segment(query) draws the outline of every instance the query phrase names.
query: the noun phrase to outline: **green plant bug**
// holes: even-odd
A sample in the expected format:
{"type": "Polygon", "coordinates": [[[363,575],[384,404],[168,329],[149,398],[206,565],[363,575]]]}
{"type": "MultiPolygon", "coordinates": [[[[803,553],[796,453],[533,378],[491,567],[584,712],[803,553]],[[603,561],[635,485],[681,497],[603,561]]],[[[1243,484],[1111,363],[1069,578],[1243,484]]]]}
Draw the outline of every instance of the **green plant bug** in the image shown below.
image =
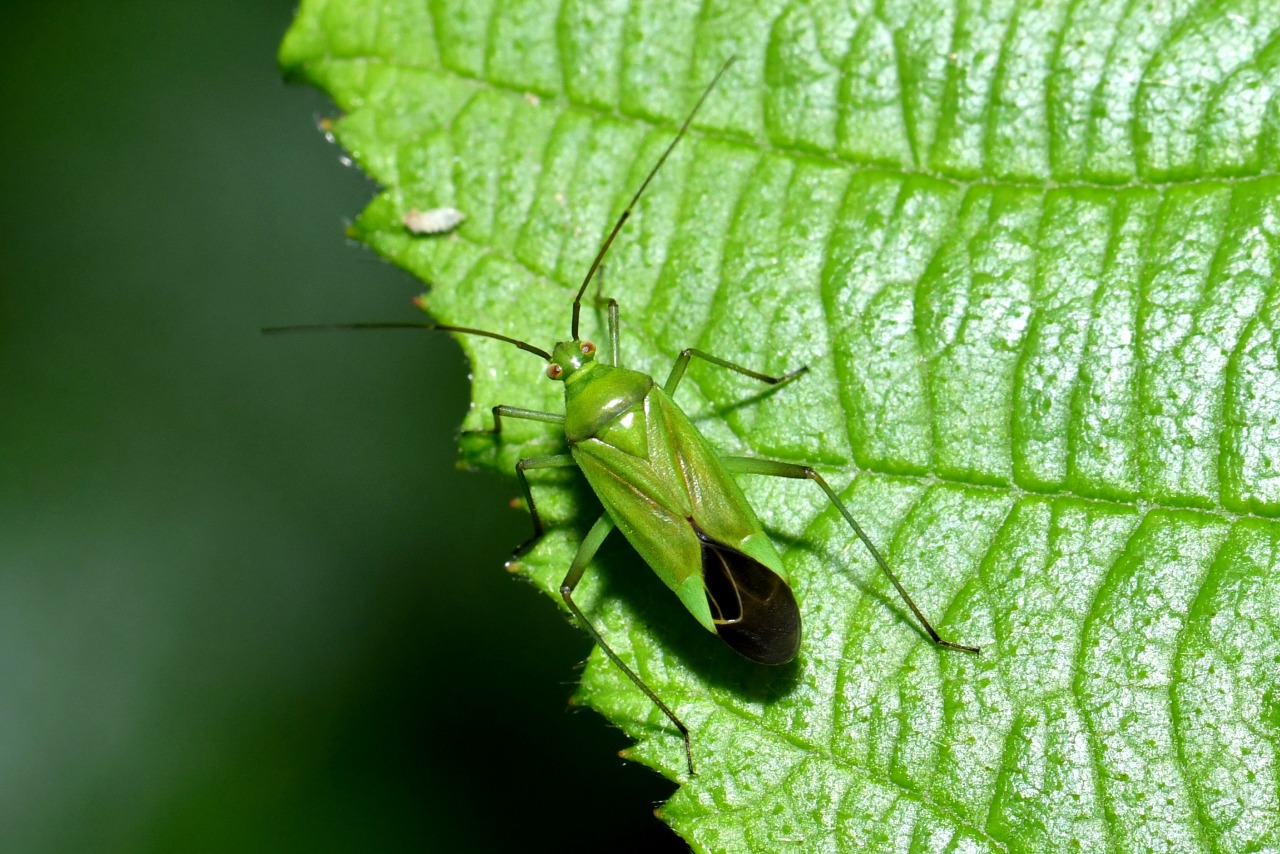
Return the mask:
{"type": "Polygon", "coordinates": [[[526,473],[531,470],[578,467],[605,509],[584,538],[558,590],[567,608],[613,663],[661,710],[682,735],[689,773],[694,773],[690,732],[675,712],[616,654],[574,600],[573,593],[606,538],[616,527],[700,624],[745,658],[763,665],[783,665],[795,659],[801,643],[801,614],[779,554],[733,476],[762,475],[814,481],[824,492],[883,571],[935,646],[978,654],[979,649],[941,638],[834,490],[813,467],[763,458],[718,455],[673,399],[690,361],[695,358],[775,387],[805,374],[807,365],[780,376],[770,376],[689,347],[680,353],[665,382],[619,365],[619,302],[607,299],[609,354],[604,362],[594,344],[581,338],[579,322],[583,297],[632,211],[730,65],[732,58],[718,70],[601,245],[572,302],[570,337],[547,351],[519,339],[486,330],[428,323],[360,323],[318,327],[277,327],[266,332],[326,329],[421,328],[487,337],[512,344],[547,361],[547,377],[564,384],[564,414],[501,405],[492,407],[493,429],[478,432],[500,438],[504,419],[523,419],[562,426],[568,453],[520,459],[515,470],[533,522],[534,534],[514,551],[513,561],[526,553],[545,531],[526,473]]]}

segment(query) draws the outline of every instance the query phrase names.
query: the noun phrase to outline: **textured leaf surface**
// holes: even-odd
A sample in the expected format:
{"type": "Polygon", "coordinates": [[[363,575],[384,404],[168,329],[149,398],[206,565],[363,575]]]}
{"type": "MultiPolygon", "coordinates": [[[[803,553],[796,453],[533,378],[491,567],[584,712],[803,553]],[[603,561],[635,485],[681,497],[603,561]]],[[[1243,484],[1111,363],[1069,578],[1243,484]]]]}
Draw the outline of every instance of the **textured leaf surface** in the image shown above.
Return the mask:
{"type": "MultiPolygon", "coordinates": [[[[691,2],[308,0],[281,49],[284,67],[329,91],[344,113],[335,133],[383,191],[353,226],[358,237],[431,284],[430,308],[442,321],[492,329],[546,345],[567,335],[569,301],[604,233],[723,58],[739,58],[608,257],[605,290],[623,304],[623,362],[661,375],[686,345],[776,373],[808,363],[810,374],[772,395],[705,365],[693,368],[678,399],[725,451],[815,463],[829,476],[944,634],[985,647],[981,659],[934,650],[820,493],[807,483],[745,478],[748,494],[785,552],[806,624],[802,654],[793,667],[772,671],[743,663],[695,624],[622,543],[604,550],[581,597],[603,632],[692,728],[697,771],[661,812],[698,850],[980,850],[1255,851],[1280,848],[1280,336],[1279,7],[1273,4],[1075,2],[964,4],[918,0],[850,14],[845,4],[772,0],[691,2]],[[468,220],[446,239],[413,236],[399,223],[408,209],[458,207],[468,220]]],[[[683,777],[681,744],[667,722],[596,650],[578,694],[637,738],[634,756],[673,777],[683,777]]],[[[529,355],[487,340],[463,340],[475,369],[471,429],[484,426],[494,403],[556,410],[559,390],[529,355]]],[[[557,524],[523,567],[552,596],[598,506],[574,474],[539,478],[536,495],[557,524]]],[[[516,459],[559,447],[546,425],[517,424],[500,444],[468,436],[464,460],[510,473],[516,459]]]]}

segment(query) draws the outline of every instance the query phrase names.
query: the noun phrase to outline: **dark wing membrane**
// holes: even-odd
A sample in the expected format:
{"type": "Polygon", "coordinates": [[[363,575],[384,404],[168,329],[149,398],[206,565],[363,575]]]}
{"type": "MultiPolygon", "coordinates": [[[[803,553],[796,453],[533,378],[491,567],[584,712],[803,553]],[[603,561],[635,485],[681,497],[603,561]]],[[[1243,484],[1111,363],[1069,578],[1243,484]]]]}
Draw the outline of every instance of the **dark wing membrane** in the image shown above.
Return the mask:
{"type": "Polygon", "coordinates": [[[734,650],[749,660],[766,665],[779,665],[791,662],[798,650],[801,633],[800,613],[791,589],[777,574],[753,558],[722,543],[714,541],[701,531],[696,530],[702,549],[703,580],[718,635],[734,650]]]}

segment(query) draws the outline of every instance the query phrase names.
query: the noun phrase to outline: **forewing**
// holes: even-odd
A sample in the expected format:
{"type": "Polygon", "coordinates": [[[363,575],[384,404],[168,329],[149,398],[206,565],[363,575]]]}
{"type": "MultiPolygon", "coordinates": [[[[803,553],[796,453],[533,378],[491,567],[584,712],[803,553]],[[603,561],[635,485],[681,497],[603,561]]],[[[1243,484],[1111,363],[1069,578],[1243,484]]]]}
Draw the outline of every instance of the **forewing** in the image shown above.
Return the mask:
{"type": "MultiPolygon", "coordinates": [[[[675,488],[670,478],[655,470],[647,462],[594,439],[573,446],[572,453],[594,491],[621,532],[667,586],[675,591],[689,577],[700,572],[700,543],[688,520],[692,512],[682,490],[675,488]]],[[[697,615],[710,629],[710,615],[697,615]]]]}
{"type": "Polygon", "coordinates": [[[631,428],[618,426],[571,446],[573,455],[611,518],[644,560],[704,626],[720,635],[730,647],[751,660],[766,664],[782,664],[794,658],[800,637],[800,616],[777,553],[735,481],[705,439],[659,387],[654,386],[644,400],[643,419],[633,416],[631,428]],[[645,430],[645,443],[605,441],[633,429],[645,430]],[[629,452],[619,445],[646,447],[644,457],[629,452]]]}
{"type": "Polygon", "coordinates": [[[796,601],[789,585],[768,567],[744,553],[718,542],[699,530],[697,534],[701,544],[703,579],[717,633],[734,651],[755,662],[767,665],[779,665],[792,661],[798,651],[801,635],[801,618],[796,601]]]}

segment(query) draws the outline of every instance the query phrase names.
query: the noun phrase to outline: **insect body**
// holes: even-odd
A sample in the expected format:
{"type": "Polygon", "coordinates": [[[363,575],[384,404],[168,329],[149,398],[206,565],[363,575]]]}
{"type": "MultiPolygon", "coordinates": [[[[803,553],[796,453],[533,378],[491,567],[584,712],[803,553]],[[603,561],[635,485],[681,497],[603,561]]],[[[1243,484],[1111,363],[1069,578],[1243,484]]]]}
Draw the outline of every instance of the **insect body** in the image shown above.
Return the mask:
{"type": "Polygon", "coordinates": [[[783,664],[793,659],[800,643],[800,616],[779,556],[723,461],[661,386],[645,374],[599,363],[590,344],[579,345],[580,359],[572,351],[575,342],[565,342],[552,356],[561,367],[561,354],[570,357],[569,368],[557,372],[566,384],[566,438],[572,457],[605,507],[605,525],[616,525],[667,586],[671,588],[701,625],[723,638],[735,651],[760,664],[783,664]]]}
{"type": "Polygon", "coordinates": [[[880,566],[936,645],[976,653],[978,649],[942,639],[907,593],[865,533],[821,475],[807,466],[760,458],[720,456],[672,399],[691,359],[696,358],[774,386],[803,374],[805,367],[775,378],[694,349],[683,350],[663,386],[650,376],[618,365],[618,303],[608,300],[609,365],[599,360],[597,348],[578,334],[582,299],[606,253],[636,204],[729,64],[712,80],[603,243],[572,303],[571,336],[548,353],[524,342],[480,330],[440,326],[434,328],[500,338],[548,360],[548,376],[565,384],[564,415],[496,405],[492,434],[499,435],[504,417],[562,424],[569,453],[519,460],[516,471],[533,519],[534,536],[515,552],[520,556],[544,531],[525,473],[531,469],[579,467],[606,510],[583,540],[559,590],[566,605],[607,655],[659,708],[682,733],[690,774],[694,771],[688,730],[678,717],[611,648],[575,603],[572,594],[596,552],[614,527],[619,530],[698,621],[746,658],[764,665],[782,665],[794,659],[801,642],[801,616],[779,555],[735,481],[734,474],[754,474],[813,480],[823,489],[880,566]]]}
{"type": "Polygon", "coordinates": [[[639,200],[730,63],[726,63],[712,80],[603,243],[572,302],[571,335],[550,352],[523,341],[486,330],[444,325],[387,323],[347,324],[340,328],[395,328],[408,326],[477,335],[505,341],[548,361],[547,376],[564,384],[565,408],[563,415],[503,405],[493,407],[494,427],[485,433],[500,437],[504,419],[513,418],[561,425],[569,453],[520,459],[515,470],[532,518],[534,535],[515,551],[519,558],[545,531],[526,474],[529,470],[579,467],[606,510],[585,537],[559,589],[565,604],[616,666],[653,701],[682,734],[690,774],[693,767],[689,730],[670,707],[615,653],[573,600],[573,593],[594,555],[615,526],[701,624],[746,658],[764,665],[782,665],[794,659],[801,643],[801,616],[779,556],[733,476],[749,474],[812,480],[824,491],[895,587],[933,642],[939,646],[976,653],[978,649],[942,639],[914,602],[860,526],[821,475],[808,466],[760,458],[718,455],[673,399],[690,361],[694,358],[775,386],[804,374],[803,367],[781,376],[770,376],[691,348],[682,352],[662,386],[649,375],[618,366],[618,303],[608,300],[609,362],[601,361],[596,347],[578,334],[582,299],[608,250],[639,200]]]}

